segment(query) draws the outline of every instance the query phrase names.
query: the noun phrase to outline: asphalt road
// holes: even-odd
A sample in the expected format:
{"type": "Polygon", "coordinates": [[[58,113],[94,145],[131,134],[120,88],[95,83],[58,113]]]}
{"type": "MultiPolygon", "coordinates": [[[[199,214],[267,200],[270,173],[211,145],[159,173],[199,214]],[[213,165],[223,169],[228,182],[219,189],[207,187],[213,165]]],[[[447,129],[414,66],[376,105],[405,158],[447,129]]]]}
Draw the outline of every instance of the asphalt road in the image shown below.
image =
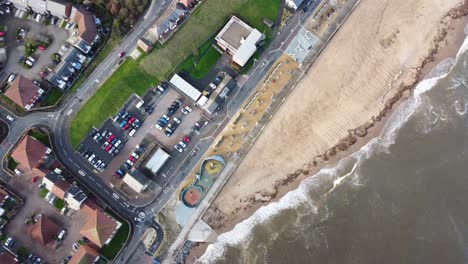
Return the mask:
{"type": "MultiPolygon", "coordinates": [[[[121,44],[110,53],[77,91],[74,96],[69,96],[59,109],[53,112],[38,112],[29,114],[24,117],[17,117],[2,106],[0,106],[0,116],[9,126],[9,134],[0,145],[0,156],[4,157],[29,128],[37,126],[44,126],[50,129],[54,153],[64,166],[76,177],[78,181],[119,215],[129,221],[132,230],[130,238],[115,263],[126,263],[140,242],[140,238],[147,226],[152,226],[157,232],[157,239],[154,243],[152,249],[156,249],[165,237],[162,228],[154,219],[154,215],[163,207],[170,198],[174,191],[196,164],[214,141],[214,137],[207,137],[198,142],[196,152],[188,159],[184,163],[170,180],[161,194],[150,204],[140,207],[136,207],[128,203],[124,197],[120,197],[84,164],[84,159],[74,149],[69,139],[69,130],[71,121],[76,113],[107,79],[112,75],[114,66],[119,62],[118,53],[122,51],[128,51],[135,46],[139,37],[143,35],[159,16],[169,7],[170,1],[154,0],[149,8],[145,17],[136,24],[121,44]],[[15,121],[6,120],[6,115],[15,116],[15,121]],[[136,219],[140,217],[141,221],[136,219]]],[[[275,37],[269,47],[259,59],[247,82],[236,94],[232,95],[227,107],[227,116],[234,115],[282,53],[284,44],[297,33],[301,19],[301,14],[297,13],[281,33],[275,37]]],[[[4,170],[0,175],[4,181],[8,181],[10,176],[4,170]]]]}

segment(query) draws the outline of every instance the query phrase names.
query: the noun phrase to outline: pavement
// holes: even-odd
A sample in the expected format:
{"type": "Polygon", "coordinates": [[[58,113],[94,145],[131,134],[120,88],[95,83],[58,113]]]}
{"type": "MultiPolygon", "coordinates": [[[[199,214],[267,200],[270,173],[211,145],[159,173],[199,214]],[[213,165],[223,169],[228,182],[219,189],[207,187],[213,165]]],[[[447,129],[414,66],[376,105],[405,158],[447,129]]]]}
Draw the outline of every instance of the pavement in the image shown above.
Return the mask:
{"type": "MultiPolygon", "coordinates": [[[[220,126],[209,135],[200,139],[190,154],[174,170],[173,174],[167,182],[163,190],[151,203],[138,207],[131,204],[105,184],[90,168],[74,149],[69,139],[69,130],[71,121],[79,110],[116,69],[115,65],[119,62],[118,53],[122,51],[128,51],[135,47],[138,38],[144,34],[152,24],[167,8],[170,2],[155,0],[151,4],[146,14],[133,28],[117,47],[104,59],[100,65],[79,88],[75,95],[67,97],[58,110],[50,112],[39,112],[31,113],[23,117],[19,117],[11,113],[4,107],[0,105],[0,119],[5,120],[9,128],[9,134],[0,145],[0,156],[5,157],[20,138],[29,128],[37,126],[44,126],[49,128],[52,140],[53,150],[59,161],[75,176],[77,181],[84,186],[119,215],[131,224],[131,233],[128,241],[114,263],[126,263],[140,244],[140,237],[149,225],[157,231],[157,238],[151,248],[156,250],[164,239],[164,233],[161,227],[154,219],[154,215],[165,205],[179,185],[192,170],[213,142],[215,138],[213,133],[222,130],[225,124],[224,120],[233,116],[255,88],[271,67],[283,52],[282,48],[284,43],[298,32],[301,12],[294,16],[281,33],[276,36],[270,45],[257,62],[248,79],[241,89],[237,89],[237,93],[231,95],[224,118],[219,122],[220,126]],[[15,122],[6,120],[7,115],[15,116],[15,122]],[[136,217],[142,218],[141,223],[136,217]]],[[[6,172],[2,170],[0,178],[7,182],[10,177],[6,172]]]]}

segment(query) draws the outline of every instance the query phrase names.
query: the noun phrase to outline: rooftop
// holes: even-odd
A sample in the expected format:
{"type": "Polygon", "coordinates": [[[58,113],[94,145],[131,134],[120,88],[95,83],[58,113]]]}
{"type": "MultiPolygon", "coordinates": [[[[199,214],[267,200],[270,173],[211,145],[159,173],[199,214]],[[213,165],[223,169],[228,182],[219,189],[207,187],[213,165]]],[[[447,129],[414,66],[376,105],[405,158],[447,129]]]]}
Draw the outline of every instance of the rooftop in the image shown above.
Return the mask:
{"type": "Polygon", "coordinates": [[[42,89],[33,83],[33,81],[26,78],[21,75],[19,75],[12,83],[8,89],[6,90],[5,95],[6,96],[18,105],[22,107],[25,107],[30,104],[31,100],[38,95],[38,91],[42,89]]]}
{"type": "Polygon", "coordinates": [[[55,223],[46,216],[44,214],[43,216],[39,218],[37,222],[33,225],[30,231],[31,237],[35,240],[39,242],[43,245],[46,245],[54,241],[54,236],[58,234],[59,233],[61,228],[55,223]]]}
{"type": "Polygon", "coordinates": [[[12,152],[11,157],[20,164],[23,168],[27,169],[31,169],[36,168],[42,163],[44,156],[51,150],[38,140],[28,135],[26,135],[12,152]]]}
{"type": "Polygon", "coordinates": [[[97,35],[97,31],[94,14],[91,13],[85,10],[78,10],[76,13],[74,20],[75,22],[78,26],[78,34],[77,36],[84,40],[88,45],[91,45],[94,41],[97,35]]]}
{"type": "Polygon", "coordinates": [[[241,42],[249,36],[253,29],[248,25],[244,22],[235,16],[232,17],[216,37],[216,41],[227,47],[231,52],[235,52],[241,46],[241,42]]]}
{"type": "Polygon", "coordinates": [[[98,257],[99,257],[99,254],[96,250],[91,247],[87,245],[81,245],[71,258],[69,262],[69,264],[93,264],[98,257]]]}
{"type": "Polygon", "coordinates": [[[80,232],[82,235],[86,237],[97,246],[101,248],[106,244],[108,240],[112,238],[119,226],[119,223],[113,218],[101,210],[97,209],[92,212],[89,216],[87,221],[82,228],[80,232]]]}

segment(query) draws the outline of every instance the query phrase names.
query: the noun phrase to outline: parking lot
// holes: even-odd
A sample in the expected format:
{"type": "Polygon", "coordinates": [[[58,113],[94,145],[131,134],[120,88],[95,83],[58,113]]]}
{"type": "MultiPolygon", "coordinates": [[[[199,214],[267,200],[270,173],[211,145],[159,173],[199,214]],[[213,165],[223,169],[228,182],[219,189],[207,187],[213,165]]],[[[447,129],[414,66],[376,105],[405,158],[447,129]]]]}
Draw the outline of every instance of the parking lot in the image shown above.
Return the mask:
{"type": "MultiPolygon", "coordinates": [[[[7,29],[6,35],[7,51],[8,58],[4,70],[7,74],[12,73],[20,73],[30,79],[40,79],[39,73],[46,67],[54,68],[51,58],[52,54],[56,53],[69,37],[69,32],[56,25],[43,25],[43,24],[31,19],[24,19],[14,16],[14,11],[10,14],[1,16],[0,20],[0,24],[6,25],[7,29]],[[37,60],[31,69],[26,69],[19,61],[20,58],[25,55],[25,41],[17,42],[16,37],[16,31],[18,28],[22,28],[26,30],[26,35],[23,39],[28,39],[32,41],[37,40],[41,40],[47,38],[50,40],[50,45],[44,50],[37,49],[32,56],[37,60]]],[[[58,20],[57,25],[60,20],[58,20]]]]}
{"type": "Polygon", "coordinates": [[[75,212],[70,216],[66,216],[60,213],[55,207],[39,197],[38,193],[40,181],[32,183],[32,177],[27,177],[23,175],[20,177],[14,177],[9,182],[16,190],[20,191],[20,195],[24,198],[24,204],[7,226],[6,231],[16,242],[14,248],[25,247],[29,249],[31,253],[35,254],[48,263],[60,263],[64,257],[72,254],[72,244],[82,238],[79,231],[86,221],[86,216],[84,212],[75,212]],[[41,214],[46,216],[68,232],[65,237],[61,242],[54,242],[54,244],[47,247],[30,238],[29,231],[31,224],[25,224],[25,220],[34,214],[41,214]]]}
{"type": "MultiPolygon", "coordinates": [[[[140,127],[130,136],[131,129],[123,130],[120,125],[127,126],[123,122],[129,118],[120,119],[115,122],[113,121],[114,117],[109,118],[96,132],[91,132],[82,143],[80,151],[88,160],[94,153],[97,158],[96,164],[100,160],[106,164],[106,168],[102,170],[95,169],[106,183],[110,183],[114,173],[120,168],[126,172],[131,166],[124,163],[134,164],[135,160],[128,162],[132,153],[136,151],[136,146],[140,145],[145,136],[149,136],[170,153],[173,158],[181,158],[186,152],[182,149],[176,150],[175,145],[179,143],[185,136],[185,145],[188,150],[196,134],[191,130],[196,122],[204,124],[205,120],[202,118],[201,111],[185,98],[172,88],[167,88],[163,94],[159,95],[151,88],[143,97],[144,104],[137,108],[136,107],[140,100],[136,97],[132,97],[118,113],[123,113],[128,112],[132,117],[135,116],[140,122],[140,127]],[[97,144],[94,139],[97,133],[101,134],[107,130],[123,142],[119,145],[120,149],[117,154],[111,155],[107,150],[102,148],[107,141],[103,139],[97,144]],[[165,114],[168,118],[167,122],[161,130],[154,126],[165,114]],[[167,136],[167,128],[169,125],[173,128],[171,136],[167,136]],[[173,106],[178,99],[180,104],[176,107],[173,106]],[[184,110],[185,114],[182,111],[187,105],[190,112],[184,110]],[[172,113],[168,110],[173,105],[172,113]]],[[[156,180],[151,175],[147,175],[154,180],[156,180]]],[[[91,162],[86,162],[91,166],[91,162]]]]}

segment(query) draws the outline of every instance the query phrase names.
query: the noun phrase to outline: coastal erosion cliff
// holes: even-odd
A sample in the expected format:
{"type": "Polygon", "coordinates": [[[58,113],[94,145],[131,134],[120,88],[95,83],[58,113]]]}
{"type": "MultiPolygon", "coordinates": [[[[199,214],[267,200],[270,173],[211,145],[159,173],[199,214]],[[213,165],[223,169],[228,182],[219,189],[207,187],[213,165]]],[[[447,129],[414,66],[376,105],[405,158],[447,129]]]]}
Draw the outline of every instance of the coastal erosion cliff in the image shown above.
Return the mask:
{"type": "Polygon", "coordinates": [[[468,6],[466,2],[456,1],[419,0],[413,1],[400,0],[390,1],[379,1],[363,0],[360,4],[310,68],[278,111],[224,187],[206,214],[203,219],[219,232],[227,231],[237,223],[251,215],[257,208],[280,197],[286,192],[296,187],[302,179],[317,172],[319,168],[333,163],[357,149],[373,137],[377,136],[383,126],[385,118],[401,100],[410,96],[413,88],[437,62],[449,56],[454,56],[464,37],[463,29],[467,22],[468,6]]]}

